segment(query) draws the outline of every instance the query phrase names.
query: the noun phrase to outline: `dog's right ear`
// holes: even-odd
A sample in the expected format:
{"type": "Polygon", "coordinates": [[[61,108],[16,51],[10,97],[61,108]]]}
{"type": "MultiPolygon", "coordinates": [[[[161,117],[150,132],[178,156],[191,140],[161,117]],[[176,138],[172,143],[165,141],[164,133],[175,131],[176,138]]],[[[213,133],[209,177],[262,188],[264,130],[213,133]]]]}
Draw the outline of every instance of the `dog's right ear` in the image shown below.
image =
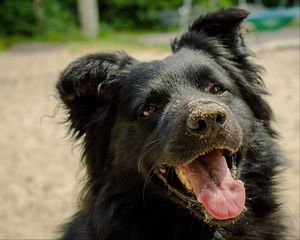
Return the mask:
{"type": "Polygon", "coordinates": [[[114,53],[103,53],[91,54],[78,59],[69,65],[61,74],[56,86],[60,98],[64,104],[69,114],[69,120],[71,123],[71,129],[78,133],[77,137],[81,136],[87,131],[93,120],[92,116],[97,110],[97,113],[102,112],[101,118],[105,118],[104,114],[106,114],[114,96],[122,84],[119,77],[124,71],[127,71],[129,67],[138,61],[129,56],[124,52],[116,52],[114,53]]]}
{"type": "Polygon", "coordinates": [[[68,105],[74,101],[79,98],[90,97],[98,95],[98,97],[103,98],[109,97],[108,91],[104,91],[104,89],[108,90],[108,86],[113,84],[117,79],[117,77],[123,69],[136,62],[133,58],[129,56],[124,52],[116,52],[114,53],[103,53],[91,54],[78,59],[69,65],[62,73],[58,82],[56,86],[60,96],[64,103],[68,105]]]}

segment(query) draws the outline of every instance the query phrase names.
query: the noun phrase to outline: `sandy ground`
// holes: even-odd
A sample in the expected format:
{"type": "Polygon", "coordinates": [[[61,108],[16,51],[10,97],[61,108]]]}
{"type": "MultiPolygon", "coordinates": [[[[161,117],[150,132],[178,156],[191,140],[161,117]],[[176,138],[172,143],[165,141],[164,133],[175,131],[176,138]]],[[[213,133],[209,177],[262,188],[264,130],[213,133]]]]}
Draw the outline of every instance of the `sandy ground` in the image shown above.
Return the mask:
{"type": "MultiPolygon", "coordinates": [[[[65,137],[65,127],[59,123],[63,118],[63,112],[59,111],[53,118],[57,104],[55,96],[54,87],[58,74],[66,65],[80,54],[72,52],[67,46],[43,45],[32,45],[16,48],[6,52],[0,53],[0,117],[1,121],[0,128],[0,205],[0,239],[54,239],[57,235],[58,225],[64,222],[72,213],[76,207],[76,196],[80,188],[79,180],[80,176],[79,157],[77,149],[71,150],[72,145],[65,137]]],[[[279,49],[269,49],[258,54],[258,58],[268,71],[265,76],[266,84],[272,94],[268,99],[274,110],[276,117],[275,127],[282,134],[279,142],[283,149],[289,168],[280,181],[284,190],[279,190],[289,216],[288,220],[299,233],[299,47],[286,47],[279,49]]],[[[149,60],[155,57],[154,53],[148,52],[143,49],[140,54],[133,54],[149,60]]]]}

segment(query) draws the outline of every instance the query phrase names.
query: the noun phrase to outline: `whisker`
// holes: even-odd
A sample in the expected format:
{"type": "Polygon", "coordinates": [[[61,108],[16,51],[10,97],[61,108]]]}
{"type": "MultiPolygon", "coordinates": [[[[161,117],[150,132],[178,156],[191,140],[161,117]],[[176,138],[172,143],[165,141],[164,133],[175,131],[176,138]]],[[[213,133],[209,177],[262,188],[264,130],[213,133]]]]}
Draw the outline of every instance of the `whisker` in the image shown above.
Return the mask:
{"type": "MultiPolygon", "coordinates": [[[[150,142],[145,145],[145,148],[150,147],[145,151],[143,153],[139,159],[138,164],[138,171],[140,174],[141,170],[140,168],[142,161],[146,155],[147,154],[160,143],[160,139],[159,138],[150,142]]],[[[145,207],[145,193],[147,185],[151,180],[154,175],[154,170],[156,167],[156,165],[153,165],[149,171],[146,177],[143,187],[142,196],[143,200],[143,204],[145,207]]]]}
{"type": "Polygon", "coordinates": [[[150,170],[145,180],[143,187],[142,195],[143,201],[143,205],[145,208],[145,197],[146,187],[147,185],[151,180],[155,173],[154,172],[155,167],[156,169],[156,165],[153,165],[150,170]]]}

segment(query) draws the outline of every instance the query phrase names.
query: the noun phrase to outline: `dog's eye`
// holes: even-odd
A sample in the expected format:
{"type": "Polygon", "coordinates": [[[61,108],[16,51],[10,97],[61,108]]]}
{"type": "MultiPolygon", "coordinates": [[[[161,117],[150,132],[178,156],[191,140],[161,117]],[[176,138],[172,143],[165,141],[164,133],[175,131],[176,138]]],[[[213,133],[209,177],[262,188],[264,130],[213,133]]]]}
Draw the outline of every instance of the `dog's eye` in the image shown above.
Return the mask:
{"type": "Polygon", "coordinates": [[[210,93],[215,95],[219,95],[225,92],[227,90],[220,84],[214,84],[214,86],[213,84],[209,90],[210,93]]]}
{"type": "Polygon", "coordinates": [[[156,108],[158,107],[152,104],[148,104],[146,105],[142,108],[141,115],[143,117],[148,117],[153,114],[153,113],[157,111],[158,108],[156,108]]]}

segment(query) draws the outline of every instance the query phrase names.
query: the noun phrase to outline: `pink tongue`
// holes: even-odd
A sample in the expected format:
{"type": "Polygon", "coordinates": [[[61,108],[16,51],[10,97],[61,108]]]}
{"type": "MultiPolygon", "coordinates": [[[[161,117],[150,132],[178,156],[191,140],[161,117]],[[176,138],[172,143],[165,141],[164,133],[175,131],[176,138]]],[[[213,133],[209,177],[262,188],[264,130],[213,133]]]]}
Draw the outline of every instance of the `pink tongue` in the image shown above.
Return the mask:
{"type": "Polygon", "coordinates": [[[187,165],[183,165],[178,167],[186,176],[192,186],[192,190],[197,199],[214,218],[221,220],[231,219],[239,216],[245,207],[245,189],[242,181],[233,179],[225,159],[219,150],[215,150],[205,155],[200,157],[194,161],[187,165]]]}

